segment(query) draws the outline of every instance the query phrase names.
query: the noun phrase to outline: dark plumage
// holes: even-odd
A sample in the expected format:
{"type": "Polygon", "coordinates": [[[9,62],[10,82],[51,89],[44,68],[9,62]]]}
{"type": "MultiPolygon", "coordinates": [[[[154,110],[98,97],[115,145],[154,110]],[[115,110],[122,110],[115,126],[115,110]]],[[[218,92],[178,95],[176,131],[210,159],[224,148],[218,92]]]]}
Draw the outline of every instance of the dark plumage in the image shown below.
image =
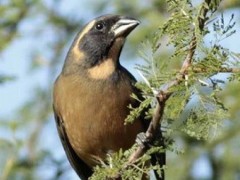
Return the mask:
{"type": "Polygon", "coordinates": [[[54,85],[53,104],[54,112],[59,135],[68,158],[71,164],[81,179],[87,179],[92,173],[92,168],[99,163],[99,160],[105,160],[107,153],[116,152],[121,148],[126,149],[130,148],[134,143],[137,134],[146,130],[141,119],[135,120],[133,124],[124,125],[124,121],[129,113],[128,105],[138,106],[138,102],[129,96],[134,93],[140,96],[140,92],[134,86],[136,79],[123,67],[119,64],[119,58],[126,36],[140,23],[132,18],[114,15],[105,15],[93,20],[84,27],[76,37],[68,53],[61,73],[58,77],[54,85]]]}

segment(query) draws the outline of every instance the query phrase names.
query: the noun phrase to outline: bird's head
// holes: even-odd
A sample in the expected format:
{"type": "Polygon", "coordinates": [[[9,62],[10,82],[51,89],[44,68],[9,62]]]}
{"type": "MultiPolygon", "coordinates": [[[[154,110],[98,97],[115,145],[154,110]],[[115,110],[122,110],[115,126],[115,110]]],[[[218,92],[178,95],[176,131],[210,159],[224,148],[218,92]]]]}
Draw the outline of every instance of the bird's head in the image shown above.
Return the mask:
{"type": "Polygon", "coordinates": [[[66,59],[64,67],[65,70],[80,68],[83,68],[89,71],[90,75],[97,76],[101,73],[105,74],[105,76],[111,73],[115,69],[118,64],[118,60],[123,46],[126,38],[133,29],[139,24],[138,20],[128,17],[116,15],[105,15],[97,18],[91,21],[79,32],[74,41],[66,59]]]}

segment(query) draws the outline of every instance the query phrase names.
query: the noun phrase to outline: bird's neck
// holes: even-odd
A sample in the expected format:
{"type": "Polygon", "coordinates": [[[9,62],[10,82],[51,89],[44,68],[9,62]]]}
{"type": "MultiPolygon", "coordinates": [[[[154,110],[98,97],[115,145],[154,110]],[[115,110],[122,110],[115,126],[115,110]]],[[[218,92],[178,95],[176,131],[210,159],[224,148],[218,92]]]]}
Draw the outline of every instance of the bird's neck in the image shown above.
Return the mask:
{"type": "Polygon", "coordinates": [[[108,78],[116,71],[120,68],[119,57],[124,43],[124,39],[122,38],[117,38],[112,44],[108,51],[108,52],[105,57],[102,57],[96,61],[96,60],[91,58],[96,58],[96,56],[90,56],[87,54],[83,54],[80,50],[80,52],[76,50],[72,49],[71,53],[68,54],[62,71],[62,74],[66,75],[73,74],[81,74],[88,75],[90,78],[95,79],[103,80],[108,78]]]}
{"type": "Polygon", "coordinates": [[[87,73],[90,78],[96,80],[101,80],[108,79],[118,68],[118,59],[117,61],[112,59],[113,58],[108,58],[104,60],[101,63],[94,66],[88,69],[87,68],[87,73]]]}

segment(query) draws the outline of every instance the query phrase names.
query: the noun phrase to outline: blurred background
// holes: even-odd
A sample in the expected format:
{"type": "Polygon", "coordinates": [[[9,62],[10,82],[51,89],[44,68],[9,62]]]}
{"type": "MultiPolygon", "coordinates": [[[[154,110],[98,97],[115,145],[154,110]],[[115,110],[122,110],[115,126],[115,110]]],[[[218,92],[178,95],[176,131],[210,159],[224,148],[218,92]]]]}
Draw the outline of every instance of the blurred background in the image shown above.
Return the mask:
{"type": "MultiPolygon", "coordinates": [[[[103,0],[0,0],[0,176],[0,180],[42,179],[78,179],[68,163],[58,137],[53,116],[51,101],[52,87],[55,79],[60,72],[67,52],[76,34],[83,25],[92,19],[103,14],[117,14],[128,15],[139,19],[142,23],[129,37],[121,56],[121,63],[135,75],[139,78],[134,68],[136,63],[141,64],[143,59],[137,54],[139,45],[164,22],[169,15],[164,0],[135,0],[127,1],[117,0],[113,1],[103,0]],[[124,61],[124,59],[132,59],[132,61],[124,61]]],[[[167,179],[240,179],[240,99],[240,87],[233,84],[228,85],[222,96],[225,102],[231,109],[231,122],[220,134],[216,142],[209,144],[182,137],[178,141],[185,153],[167,152],[167,179]]],[[[233,13],[235,14],[236,28],[236,33],[222,42],[225,47],[236,52],[240,53],[240,0],[223,0],[218,13],[223,13],[226,18],[230,18],[233,13]]]]}

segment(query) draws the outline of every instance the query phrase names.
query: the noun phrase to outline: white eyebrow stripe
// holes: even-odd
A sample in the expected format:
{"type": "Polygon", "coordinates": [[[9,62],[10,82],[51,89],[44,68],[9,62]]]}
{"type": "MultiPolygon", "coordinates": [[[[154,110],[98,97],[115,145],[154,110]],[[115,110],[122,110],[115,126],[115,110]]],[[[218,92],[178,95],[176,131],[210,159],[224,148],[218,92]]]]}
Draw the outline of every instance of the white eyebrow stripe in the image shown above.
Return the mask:
{"type": "Polygon", "coordinates": [[[86,25],[82,31],[80,33],[78,38],[77,36],[76,42],[74,44],[72,51],[76,59],[79,60],[83,59],[84,55],[84,53],[79,50],[79,44],[81,41],[81,40],[89,31],[95,24],[95,20],[92,21],[86,25]]]}
{"type": "Polygon", "coordinates": [[[90,23],[88,23],[86,27],[83,27],[85,28],[81,31],[80,35],[77,40],[76,44],[78,44],[84,36],[84,35],[88,33],[90,29],[94,26],[95,22],[95,20],[91,21],[90,23]]]}

